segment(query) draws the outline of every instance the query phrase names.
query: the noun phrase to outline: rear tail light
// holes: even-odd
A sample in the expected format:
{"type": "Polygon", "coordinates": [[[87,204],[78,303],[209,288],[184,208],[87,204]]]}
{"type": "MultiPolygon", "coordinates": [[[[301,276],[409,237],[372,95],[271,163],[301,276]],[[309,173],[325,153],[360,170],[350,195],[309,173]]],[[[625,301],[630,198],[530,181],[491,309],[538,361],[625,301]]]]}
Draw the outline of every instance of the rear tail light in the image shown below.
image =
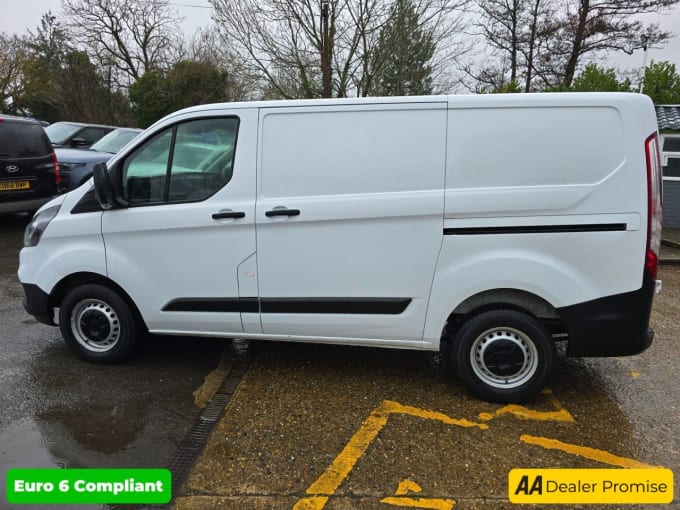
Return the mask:
{"type": "Polygon", "coordinates": [[[55,182],[58,186],[61,182],[61,177],[59,169],[59,165],[55,151],[54,153],[53,151],[52,156],[54,167],[55,182]]]}
{"type": "Polygon", "coordinates": [[[656,280],[657,274],[658,264],[662,232],[662,174],[660,153],[658,139],[658,134],[654,133],[646,140],[645,145],[647,173],[647,196],[648,216],[647,241],[645,267],[652,278],[656,280]]]}

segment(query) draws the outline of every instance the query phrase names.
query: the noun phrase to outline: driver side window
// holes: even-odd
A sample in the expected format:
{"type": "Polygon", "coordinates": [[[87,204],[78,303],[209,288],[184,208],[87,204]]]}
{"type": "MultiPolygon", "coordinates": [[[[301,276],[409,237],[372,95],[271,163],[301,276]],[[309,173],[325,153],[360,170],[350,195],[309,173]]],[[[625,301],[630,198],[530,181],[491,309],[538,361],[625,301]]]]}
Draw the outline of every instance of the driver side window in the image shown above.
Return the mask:
{"type": "Polygon", "coordinates": [[[165,130],[142,145],[127,158],[123,164],[122,187],[123,196],[133,205],[148,205],[164,203],[191,202],[204,200],[226,185],[232,176],[238,127],[238,119],[234,117],[227,118],[210,118],[180,123],[165,130]]]}

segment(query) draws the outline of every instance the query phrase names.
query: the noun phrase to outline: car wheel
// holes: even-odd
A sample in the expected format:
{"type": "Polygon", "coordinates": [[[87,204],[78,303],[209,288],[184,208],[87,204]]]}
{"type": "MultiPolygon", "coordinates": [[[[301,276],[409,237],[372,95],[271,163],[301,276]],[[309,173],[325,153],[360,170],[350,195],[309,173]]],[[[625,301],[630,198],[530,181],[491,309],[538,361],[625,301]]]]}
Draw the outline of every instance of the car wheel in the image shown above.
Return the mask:
{"type": "Polygon", "coordinates": [[[485,400],[495,402],[522,402],[533,397],[543,389],[550,377],[554,360],[555,347],[550,335],[543,325],[536,319],[526,314],[512,310],[494,310],[479,314],[464,322],[454,335],[451,352],[453,368],[457,375],[473,394],[485,400]]]}
{"type": "Polygon", "coordinates": [[[86,360],[101,363],[116,363],[130,356],[138,340],[140,328],[135,315],[128,304],[114,291],[98,284],[87,284],[75,288],[66,295],[62,303],[59,314],[59,323],[61,332],[67,344],[86,360]]]}

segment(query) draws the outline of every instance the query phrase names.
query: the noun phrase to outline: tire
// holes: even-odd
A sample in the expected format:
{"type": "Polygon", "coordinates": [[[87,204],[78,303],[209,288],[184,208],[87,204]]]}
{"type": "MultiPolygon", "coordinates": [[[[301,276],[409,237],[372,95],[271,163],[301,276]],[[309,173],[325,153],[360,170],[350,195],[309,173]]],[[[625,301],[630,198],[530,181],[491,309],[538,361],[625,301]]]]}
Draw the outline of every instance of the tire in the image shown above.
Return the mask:
{"type": "Polygon", "coordinates": [[[105,364],[119,362],[129,357],[138,343],[140,332],[139,323],[130,307],[120,295],[107,287],[95,284],[87,284],[72,289],[64,298],[59,313],[59,326],[65,341],[79,356],[88,361],[105,364]]]}
{"type": "Polygon", "coordinates": [[[551,375],[555,354],[555,347],[549,332],[538,320],[526,314],[512,310],[494,310],[482,313],[464,322],[454,335],[451,349],[452,365],[457,376],[473,394],[482,399],[492,402],[523,402],[537,395],[547,383],[551,375]]]}

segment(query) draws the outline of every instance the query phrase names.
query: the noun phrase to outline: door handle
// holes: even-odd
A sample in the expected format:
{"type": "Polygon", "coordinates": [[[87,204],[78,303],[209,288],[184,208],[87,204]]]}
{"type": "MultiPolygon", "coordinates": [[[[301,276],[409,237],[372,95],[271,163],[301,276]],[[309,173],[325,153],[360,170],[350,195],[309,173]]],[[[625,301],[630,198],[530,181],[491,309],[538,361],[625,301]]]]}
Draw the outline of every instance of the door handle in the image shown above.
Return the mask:
{"type": "Polygon", "coordinates": [[[296,216],[300,215],[300,209],[286,209],[282,208],[280,209],[276,208],[265,212],[266,217],[287,216],[296,216]]]}
{"type": "Polygon", "coordinates": [[[234,211],[228,210],[221,211],[212,214],[212,219],[230,219],[228,218],[234,219],[245,218],[245,212],[234,211]]]}

